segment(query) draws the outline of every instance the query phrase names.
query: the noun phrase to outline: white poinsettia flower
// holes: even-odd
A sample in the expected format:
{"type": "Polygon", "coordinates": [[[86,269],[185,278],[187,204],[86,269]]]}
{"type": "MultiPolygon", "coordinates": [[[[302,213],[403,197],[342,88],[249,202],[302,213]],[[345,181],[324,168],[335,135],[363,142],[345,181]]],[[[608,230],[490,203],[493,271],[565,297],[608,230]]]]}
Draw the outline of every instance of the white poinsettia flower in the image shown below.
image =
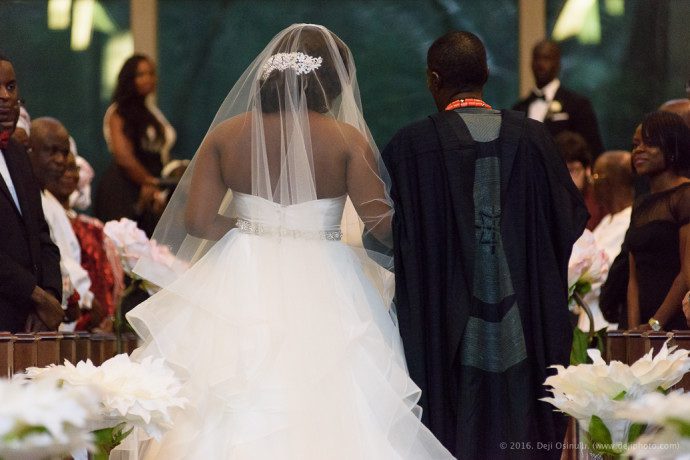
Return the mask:
{"type": "Polygon", "coordinates": [[[636,400],[627,402],[618,408],[617,412],[621,417],[625,417],[635,422],[653,425],[661,427],[667,425],[670,420],[675,420],[690,424],[690,393],[685,393],[681,390],[677,390],[666,395],[662,393],[658,392],[647,393],[636,400]]]}
{"type": "Polygon", "coordinates": [[[155,360],[149,357],[140,362],[132,361],[128,355],[120,354],[106,361],[98,368],[89,361],[79,363],[75,366],[68,362],[61,366],[52,365],[45,368],[28,368],[26,379],[60,381],[65,384],[79,386],[83,385],[95,387],[101,393],[101,417],[116,424],[123,422],[145,430],[149,435],[158,439],[172,424],[170,412],[173,408],[181,408],[186,404],[187,400],[178,396],[181,384],[170,368],[166,366],[163,359],[155,360]]]}
{"type": "Polygon", "coordinates": [[[9,381],[0,379],[0,455],[2,459],[37,458],[46,458],[56,456],[63,456],[75,450],[92,448],[92,439],[87,427],[88,421],[98,413],[98,396],[95,390],[88,388],[59,387],[55,382],[28,383],[20,380],[9,381]]]}
{"type": "Polygon", "coordinates": [[[690,370],[690,350],[678,349],[675,345],[669,348],[666,341],[657,355],[652,358],[653,349],[651,350],[641,358],[630,366],[632,372],[640,384],[644,386],[650,391],[654,391],[659,388],[666,390],[673,386],[681,380],[684,374],[690,370]]]}
{"type": "MultiPolygon", "coordinates": [[[[667,389],[677,383],[690,368],[689,350],[678,350],[674,347],[668,347],[666,342],[657,355],[652,357],[652,350],[631,366],[615,361],[608,364],[603,360],[599,351],[595,349],[587,350],[592,363],[566,367],[553,365],[558,374],[546,378],[545,385],[550,387],[553,397],[543,398],[559,410],[577,419],[587,431],[593,415],[601,418],[611,434],[614,442],[626,442],[628,430],[632,422],[641,423],[651,423],[646,420],[629,416],[631,412],[625,412],[633,403],[646,395],[655,393],[659,389],[667,389]]],[[[686,406],[679,403],[677,411],[690,414],[690,403],[686,406]]],[[[636,408],[638,412],[649,412],[649,416],[655,414],[652,410],[636,408]]],[[[657,415],[662,414],[664,409],[660,408],[657,415]]],[[[651,399],[652,403],[658,399],[651,399]]]]}
{"type": "Polygon", "coordinates": [[[662,429],[662,430],[643,435],[630,445],[625,453],[625,458],[630,458],[633,460],[690,460],[690,438],[681,437],[676,431],[662,429]]]}

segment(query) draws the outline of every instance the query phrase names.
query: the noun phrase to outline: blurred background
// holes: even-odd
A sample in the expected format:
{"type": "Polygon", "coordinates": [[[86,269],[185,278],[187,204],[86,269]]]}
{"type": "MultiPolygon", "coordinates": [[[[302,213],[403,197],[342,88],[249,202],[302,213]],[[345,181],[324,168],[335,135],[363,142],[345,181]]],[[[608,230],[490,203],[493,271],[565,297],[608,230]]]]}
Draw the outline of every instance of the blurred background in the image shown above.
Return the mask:
{"type": "Polygon", "coordinates": [[[589,97],[596,111],[606,149],[629,149],[632,132],[644,114],[668,99],[686,97],[685,84],[689,77],[690,1],[686,0],[386,0],[361,1],[347,0],[260,0],[4,0],[0,2],[0,47],[13,61],[25,105],[33,118],[48,115],[61,119],[76,140],[81,154],[93,165],[98,177],[111,160],[102,136],[102,122],[121,64],[136,50],[150,54],[158,65],[158,104],[177,131],[178,139],[172,153],[174,158],[191,158],[224,98],[241,73],[277,32],[294,22],[322,23],[348,43],[355,57],[365,117],[381,150],[397,129],[436,110],[425,86],[425,52],[433,40],[452,28],[475,32],[486,44],[491,75],[484,95],[487,102],[497,108],[510,108],[533,84],[529,66],[531,46],[543,37],[559,40],[563,54],[560,78],[565,85],[589,97]]]}

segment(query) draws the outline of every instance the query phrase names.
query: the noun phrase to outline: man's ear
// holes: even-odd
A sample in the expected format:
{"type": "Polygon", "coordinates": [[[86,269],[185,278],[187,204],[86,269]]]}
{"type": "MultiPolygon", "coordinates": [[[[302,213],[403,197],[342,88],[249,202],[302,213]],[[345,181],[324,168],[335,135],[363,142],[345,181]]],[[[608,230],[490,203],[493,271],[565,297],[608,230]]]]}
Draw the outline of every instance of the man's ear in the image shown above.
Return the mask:
{"type": "Polygon", "coordinates": [[[441,78],[439,74],[438,73],[427,68],[426,74],[427,76],[427,85],[430,90],[435,90],[441,87],[441,78]]]}

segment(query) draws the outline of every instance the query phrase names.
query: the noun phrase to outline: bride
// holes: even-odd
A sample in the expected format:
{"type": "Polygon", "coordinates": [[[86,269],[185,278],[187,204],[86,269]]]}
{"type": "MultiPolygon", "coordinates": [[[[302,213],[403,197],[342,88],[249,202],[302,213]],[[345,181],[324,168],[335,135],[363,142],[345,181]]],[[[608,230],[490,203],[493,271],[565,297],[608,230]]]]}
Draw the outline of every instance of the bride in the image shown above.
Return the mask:
{"type": "Polygon", "coordinates": [[[164,288],[126,316],[144,342],[135,353],[137,360],[147,356],[164,357],[185,382],[183,391],[191,403],[175,417],[173,428],[159,442],[149,441],[143,450],[144,458],[178,459],[420,459],[453,458],[419,421],[419,390],[408,376],[394,314],[390,310],[390,276],[373,258],[385,265],[385,253],[361,248],[361,239],[368,241],[367,248],[391,245],[391,201],[387,193],[385,170],[362,114],[353,58],[347,46],[325,27],[297,23],[278,34],[247,69],[223,103],[152,237],[173,249],[183,269],[174,277],[155,272],[152,262],[141,260],[137,272],[164,288]]]}

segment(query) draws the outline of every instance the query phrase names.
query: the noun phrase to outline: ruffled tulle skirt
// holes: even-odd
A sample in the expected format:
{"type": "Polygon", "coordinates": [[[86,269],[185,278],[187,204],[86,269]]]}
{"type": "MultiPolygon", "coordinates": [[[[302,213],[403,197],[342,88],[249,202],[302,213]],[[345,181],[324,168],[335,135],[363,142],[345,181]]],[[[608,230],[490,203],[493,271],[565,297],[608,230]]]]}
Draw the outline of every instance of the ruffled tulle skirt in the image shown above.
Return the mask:
{"type": "Polygon", "coordinates": [[[183,391],[191,403],[176,415],[174,426],[159,443],[152,441],[146,448],[144,458],[177,459],[420,459],[453,458],[419,421],[419,389],[408,377],[398,331],[379,290],[372,284],[358,256],[346,245],[339,242],[262,237],[232,230],[178,280],[130,312],[127,317],[144,341],[134,357],[163,356],[186,382],[183,391]]]}

